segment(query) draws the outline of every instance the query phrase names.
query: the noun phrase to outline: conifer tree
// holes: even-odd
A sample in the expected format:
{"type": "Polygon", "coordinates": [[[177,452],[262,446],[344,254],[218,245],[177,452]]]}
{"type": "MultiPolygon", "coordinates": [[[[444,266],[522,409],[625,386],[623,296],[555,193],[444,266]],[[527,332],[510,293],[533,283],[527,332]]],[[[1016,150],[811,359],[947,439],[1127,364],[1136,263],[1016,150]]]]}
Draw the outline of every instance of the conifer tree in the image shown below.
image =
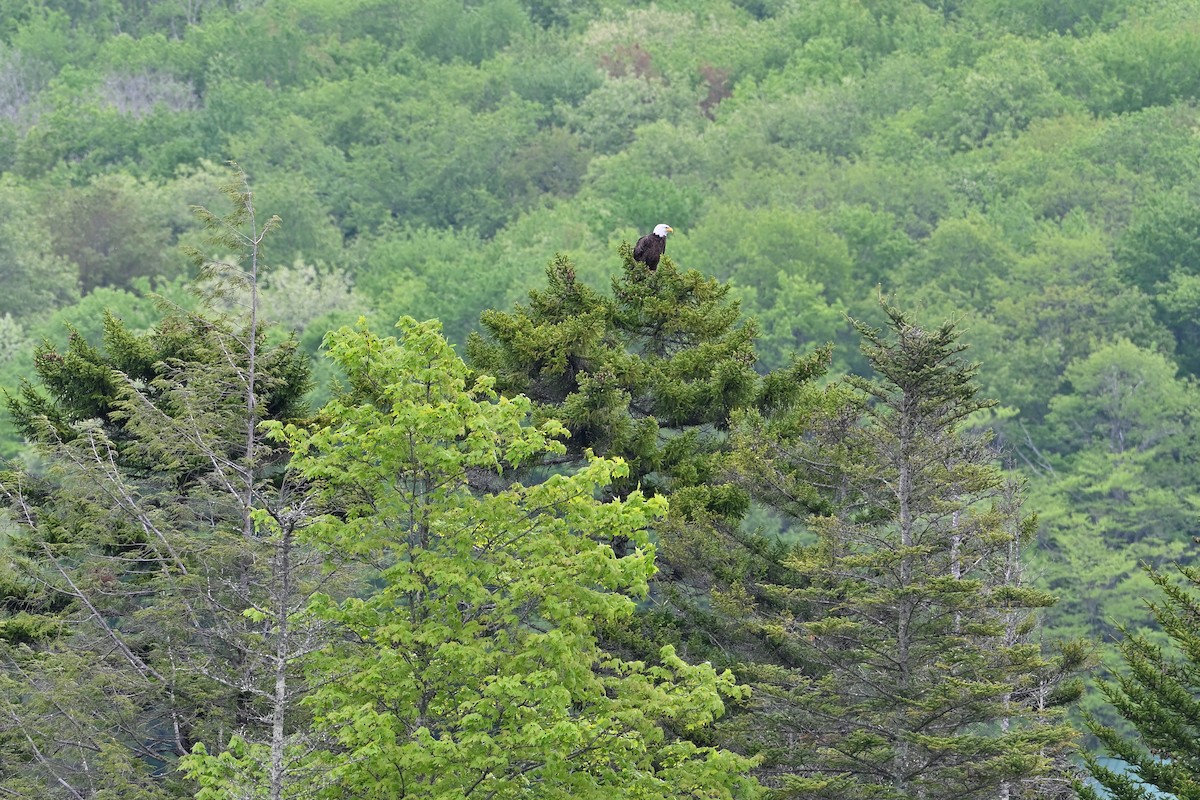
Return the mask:
{"type": "MultiPolygon", "coordinates": [[[[146,398],[158,402],[159,393],[153,385],[168,376],[176,364],[197,363],[212,354],[208,350],[214,330],[231,321],[168,307],[163,318],[152,330],[142,333],[129,330],[120,319],[105,311],[102,342],[97,347],[73,331],[62,353],[45,340],[35,347],[34,366],[37,383],[25,380],[16,394],[4,393],[9,415],[27,441],[45,444],[55,440],[69,441],[77,435],[73,426],[84,420],[96,420],[117,447],[122,467],[137,469],[133,454],[124,452],[124,444],[130,437],[125,419],[116,406],[129,381],[143,387],[146,398]]],[[[308,387],[308,366],[291,339],[270,347],[265,345],[264,330],[260,329],[253,346],[258,348],[259,385],[257,391],[261,413],[265,418],[289,418],[303,412],[303,395],[308,387]]]]}
{"type": "Polygon", "coordinates": [[[755,708],[726,733],[766,758],[763,778],[781,797],[927,799],[1057,796],[1069,785],[1063,761],[1073,736],[1061,720],[1062,706],[1079,692],[1070,677],[1084,661],[1083,647],[1069,643],[1057,655],[1045,656],[1034,636],[1037,612],[1054,599],[1024,584],[1019,553],[1034,531],[1034,521],[1022,514],[1017,489],[1003,478],[985,436],[966,430],[967,417],[989,404],[977,397],[974,365],[966,362],[953,323],[932,330],[915,325],[887,303],[888,334],[859,324],[864,354],[879,376],[873,379],[852,377],[770,419],[747,413],[737,434],[739,464],[760,498],[809,529],[812,541],[784,560],[787,580],[768,590],[776,605],[753,609],[752,622],[778,646],[779,662],[754,667],[755,708]]]}
{"type": "Polygon", "coordinates": [[[131,334],[113,318],[107,321],[104,351],[73,337],[64,355],[42,347],[38,366],[49,396],[27,386],[9,407],[39,446],[31,468],[9,470],[0,481],[14,524],[9,543],[20,555],[16,577],[26,590],[24,614],[42,617],[35,636],[25,636],[9,617],[0,657],[0,736],[9,750],[0,784],[8,792],[41,797],[167,797],[190,793],[174,764],[199,741],[221,747],[235,732],[270,751],[261,785],[265,796],[278,800],[297,777],[289,774],[289,724],[300,710],[299,659],[316,643],[317,627],[296,625],[306,597],[324,578],[321,564],[296,546],[296,532],[308,520],[304,494],[283,470],[287,452],[261,438],[257,425],[271,415],[296,413],[308,374],[292,343],[268,348],[255,297],[264,237],[273,225],[257,219],[246,177],[238,172],[226,190],[234,209],[224,218],[199,210],[215,235],[214,245],[237,259],[220,265],[196,254],[215,287],[230,281],[250,287],[251,304],[244,314],[220,315],[176,312],[148,335],[131,334]]]}
{"type": "Polygon", "coordinates": [[[699,484],[709,477],[703,458],[714,450],[733,410],[765,400],[768,392],[780,390],[783,381],[763,382],[754,370],[754,323],[741,320],[738,304],[727,299],[729,288],[693,270],[679,271],[667,256],[655,272],[633,261],[628,244],[622,245],[623,274],[613,279],[611,298],[578,281],[571,261],[559,254],[547,269],[547,288],[530,292],[528,305],[518,304],[511,313],[490,309],[480,317],[487,336],[472,335],[467,348],[473,367],[495,377],[501,393],[522,393],[534,400],[539,414],[559,418],[571,434],[568,444],[570,457],[581,459],[587,450],[624,458],[630,465],[630,478],[622,484],[626,492],[639,484],[658,492],[680,484],[699,484]]]}
{"type": "Polygon", "coordinates": [[[1087,751],[1083,755],[1095,784],[1076,786],[1081,800],[1155,800],[1165,795],[1185,800],[1200,798],[1200,569],[1193,566],[1178,567],[1182,582],[1158,571],[1147,570],[1162,594],[1161,601],[1150,604],[1151,612],[1170,642],[1168,648],[1150,640],[1147,636],[1127,631],[1118,645],[1125,669],[1112,679],[1099,681],[1099,688],[1117,713],[1132,725],[1134,733],[1130,736],[1088,717],[1087,726],[1112,756],[1128,766],[1120,771],[1087,751]]]}
{"type": "Polygon", "coordinates": [[[653,593],[655,613],[642,614],[635,628],[618,633],[634,649],[671,638],[692,656],[732,665],[758,643],[740,642],[741,624],[712,612],[712,592],[751,595],[758,576],[773,569],[775,545],[738,529],[750,503],[746,491],[730,481],[725,463],[728,426],[736,409],[768,409],[785,404],[825,367],[827,351],[796,361],[787,369],[761,376],[756,370],[754,322],[741,319],[739,304],[729,299],[729,287],[694,270],[680,270],[668,254],[654,272],[633,260],[630,246],[624,242],[618,250],[624,265],[608,297],[577,280],[572,262],[561,254],[547,267],[547,287],[529,292],[529,304],[518,304],[512,312],[486,311],[481,318],[485,333],[471,337],[467,349],[474,369],[495,376],[497,389],[504,395],[522,393],[534,401],[535,416],[560,419],[570,434],[565,455],[549,460],[582,463],[587,452],[624,459],[629,466],[629,475],[614,482],[611,491],[620,497],[636,488],[671,497],[669,517],[656,525],[660,570],[653,593]]]}

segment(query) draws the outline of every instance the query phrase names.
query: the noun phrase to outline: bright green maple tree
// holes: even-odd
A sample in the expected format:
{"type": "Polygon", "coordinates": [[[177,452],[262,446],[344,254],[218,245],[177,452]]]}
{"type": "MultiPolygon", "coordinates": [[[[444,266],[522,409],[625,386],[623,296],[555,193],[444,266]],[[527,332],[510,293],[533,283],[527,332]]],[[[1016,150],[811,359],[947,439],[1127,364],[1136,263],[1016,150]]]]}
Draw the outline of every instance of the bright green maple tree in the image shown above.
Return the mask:
{"type": "MultiPolygon", "coordinates": [[[[578,471],[496,489],[495,474],[550,453],[563,453],[563,426],[554,419],[528,424],[534,407],[526,397],[498,398],[489,377],[473,378],[434,324],[403,319],[399,339],[381,337],[363,327],[330,333],[327,348],[348,377],[349,389],[324,408],[315,427],[267,423],[295,455],[290,467],[308,479],[330,512],[304,531],[313,546],[356,559],[363,566],[363,591],[347,599],[321,598],[310,611],[345,633],[310,663],[312,723],[336,743],[311,758],[328,766],[322,796],[368,798],[445,797],[640,798],[753,796],[757,787],[746,775],[751,762],[732,753],[679,740],[673,733],[706,726],[723,711],[723,698],[742,694],[729,673],[719,674],[708,664],[689,665],[664,646],[656,663],[626,661],[602,650],[595,628],[630,616],[656,567],[647,528],[667,510],[665,502],[633,490],[621,499],[597,500],[609,483],[629,470],[621,460],[590,457],[578,471]],[[629,540],[628,554],[620,558],[609,543],[618,535],[629,540]]],[[[254,782],[256,753],[236,746],[218,757],[198,752],[187,761],[206,798],[230,798],[254,782]]]]}

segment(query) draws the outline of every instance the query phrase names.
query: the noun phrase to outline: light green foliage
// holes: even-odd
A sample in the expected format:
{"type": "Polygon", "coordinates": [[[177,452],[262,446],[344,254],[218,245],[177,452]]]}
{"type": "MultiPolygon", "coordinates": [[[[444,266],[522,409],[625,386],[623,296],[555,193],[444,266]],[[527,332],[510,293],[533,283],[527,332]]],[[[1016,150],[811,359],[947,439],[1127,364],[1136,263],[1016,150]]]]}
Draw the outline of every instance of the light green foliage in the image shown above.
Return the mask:
{"type": "Polygon", "coordinates": [[[592,19],[578,38],[578,45],[612,77],[631,76],[662,79],[665,84],[686,83],[695,76],[695,69],[704,60],[715,59],[720,67],[731,58],[736,59],[739,45],[747,46],[739,18],[729,5],[717,1],[699,9],[696,5],[675,8],[658,6],[635,8],[622,6],[592,19]]]}
{"type": "Polygon", "coordinates": [[[1034,457],[1034,466],[1043,474],[1033,493],[1041,513],[1040,547],[1034,557],[1047,585],[1063,599],[1048,615],[1051,627],[1108,642],[1117,628],[1146,629],[1154,624],[1141,602],[1151,587],[1138,565],[1147,564],[1157,568],[1188,556],[1200,497],[1197,493],[1192,420],[1197,401],[1194,383],[1176,378],[1176,366],[1160,354],[1120,340],[1098,348],[1091,356],[1071,363],[1066,370],[1068,389],[1051,400],[1045,428],[1053,446],[1034,457]]]}
{"type": "Polygon", "coordinates": [[[567,119],[570,126],[577,131],[588,146],[601,153],[612,153],[622,149],[632,142],[638,127],[664,118],[674,122],[690,112],[696,113],[698,98],[672,90],[661,81],[635,74],[608,78],[579,103],[567,119]]]}
{"type": "Polygon", "coordinates": [[[786,367],[795,353],[804,353],[847,336],[848,328],[843,315],[851,288],[852,260],[846,243],[818,214],[773,205],[751,210],[727,206],[714,207],[674,249],[682,263],[702,263],[714,275],[729,282],[744,301],[747,316],[753,317],[762,331],[757,351],[765,369],[786,367]]]}
{"type": "Polygon", "coordinates": [[[713,189],[723,172],[721,150],[728,142],[705,138],[692,129],[678,127],[662,119],[642,126],[633,142],[620,153],[595,158],[590,164],[587,176],[573,205],[589,214],[589,222],[599,236],[611,240],[626,237],[628,228],[643,234],[659,221],[668,220],[677,230],[685,230],[703,208],[705,195],[713,189]]]}
{"type": "MultiPolygon", "coordinates": [[[[259,289],[263,316],[283,329],[302,337],[315,321],[340,315],[354,317],[365,306],[365,302],[354,289],[346,272],[340,269],[321,268],[297,260],[289,267],[282,266],[271,269],[259,289]]],[[[234,292],[225,299],[225,304],[234,309],[245,306],[251,300],[249,291],[234,292]]],[[[318,332],[318,338],[325,333],[323,329],[318,332]]]]}
{"type": "Polygon", "coordinates": [[[1083,62],[1098,69],[1101,79],[1096,81],[1094,93],[1088,98],[1097,110],[1119,113],[1133,111],[1153,106],[1165,106],[1184,98],[1194,96],[1197,87],[1195,75],[1179,68],[1180,61],[1195,57],[1200,50],[1200,35],[1184,22],[1190,12],[1185,5],[1167,4],[1134,23],[1122,25],[1106,34],[1093,37],[1084,49],[1083,62]]]}
{"type": "MultiPolygon", "coordinates": [[[[870,131],[869,119],[865,114],[864,90],[858,82],[828,86],[806,84],[802,90],[789,85],[779,88],[764,80],[755,94],[735,94],[720,106],[723,124],[720,130],[729,134],[743,150],[761,144],[755,140],[765,135],[773,145],[807,150],[834,157],[847,157],[861,153],[863,137],[870,131]]],[[[727,169],[730,164],[719,159],[716,166],[727,169]]]]}
{"type": "Polygon", "coordinates": [[[521,3],[514,0],[491,0],[473,5],[471,14],[463,14],[463,6],[454,0],[436,0],[432,2],[413,3],[414,10],[419,10],[413,44],[427,57],[443,61],[460,59],[477,64],[513,42],[532,32],[530,22],[521,3]]]}
{"type": "MultiPolygon", "coordinates": [[[[1151,588],[1138,565],[1147,564],[1160,567],[1187,556],[1189,544],[1160,534],[1174,526],[1189,527],[1195,512],[1190,505],[1180,509],[1176,496],[1166,490],[1141,488],[1145,474],[1134,465],[1118,463],[1097,453],[1083,460],[1067,476],[1031,492],[1031,500],[1039,509],[1038,546],[1031,556],[1031,566],[1041,574],[1040,582],[1061,599],[1046,615],[1048,628],[1063,636],[1087,637],[1104,645],[1111,644],[1114,633],[1121,625],[1139,628],[1151,624],[1143,603],[1151,588]]],[[[1104,647],[1100,655],[1110,655],[1104,647]]]]}
{"type": "MultiPolygon", "coordinates": [[[[1010,219],[1024,205],[1023,220],[1026,229],[1012,243],[1021,253],[1032,244],[1031,235],[1049,232],[1060,226],[1071,233],[1089,225],[1103,236],[1105,248],[1111,250],[1111,227],[1123,225],[1136,196],[1151,182],[1146,170],[1153,169],[1155,159],[1138,158],[1146,152],[1137,149],[1132,140],[1142,135],[1129,120],[1100,122],[1083,115],[1069,115],[1033,121],[1020,140],[997,144],[997,159],[977,166],[972,172],[968,186],[977,204],[990,198],[994,203],[1002,198],[1011,203],[1010,219]]],[[[1009,234],[1018,234],[1010,222],[1004,226],[1009,234]]]]}
{"type": "MultiPolygon", "coordinates": [[[[272,263],[287,264],[299,259],[309,263],[335,263],[343,254],[342,233],[330,215],[311,178],[295,170],[265,168],[254,176],[256,186],[262,186],[256,192],[256,201],[261,207],[274,209],[281,220],[280,230],[271,239],[265,252],[272,263]]],[[[255,152],[247,148],[248,155],[255,152]]]]}
{"type": "Polygon", "coordinates": [[[6,40],[15,49],[59,69],[89,55],[94,48],[94,41],[88,32],[73,27],[70,14],[64,10],[51,7],[40,7],[19,3],[12,16],[21,22],[7,32],[6,40]]]}
{"type": "Polygon", "coordinates": [[[17,145],[12,167],[18,173],[37,180],[64,169],[65,163],[85,177],[104,173],[106,164],[140,162],[136,173],[150,173],[160,180],[172,174],[181,163],[193,163],[206,155],[194,126],[193,100],[187,86],[168,76],[140,80],[159,83],[166,99],[157,99],[145,93],[153,89],[139,85],[139,77],[119,73],[99,74],[66,66],[39,97],[39,116],[17,145]]]}
{"type": "MultiPolygon", "coordinates": [[[[320,23],[304,12],[315,7],[296,4],[261,3],[250,9],[251,13],[244,15],[211,0],[199,0],[191,4],[179,4],[192,12],[184,21],[188,35],[182,47],[200,59],[206,77],[243,81],[261,86],[264,82],[286,88],[302,86],[322,73],[321,59],[304,45],[307,39],[305,24],[320,23]],[[201,19],[200,8],[210,3],[208,8],[201,19]]],[[[352,3],[346,10],[353,14],[352,3]]]]}
{"type": "Polygon", "coordinates": [[[361,237],[353,254],[356,261],[356,290],[379,319],[390,319],[408,315],[424,319],[435,318],[442,322],[449,338],[463,342],[478,315],[467,310],[483,307],[503,296],[509,286],[499,276],[491,274],[492,255],[471,232],[425,228],[395,230],[390,228],[373,237],[361,237]]]}
{"type": "Polygon", "coordinates": [[[1200,255],[1195,246],[1194,234],[1200,232],[1200,219],[1190,192],[1178,190],[1169,194],[1158,195],[1137,211],[1118,244],[1117,257],[1122,276],[1155,299],[1157,316],[1175,335],[1181,366],[1194,375],[1200,368],[1200,361],[1195,354],[1196,346],[1200,341],[1200,329],[1193,316],[1196,304],[1194,283],[1200,271],[1200,255]]]}
{"type": "Polygon", "coordinates": [[[986,0],[969,4],[966,11],[971,17],[982,22],[986,20],[1001,20],[1012,31],[1030,35],[1042,32],[1055,32],[1074,35],[1085,35],[1100,26],[1112,25],[1129,11],[1133,4],[1111,0],[1069,0],[1051,5],[1040,3],[1033,0],[1018,0],[1014,3],[1001,0],[986,0]]]}
{"type": "Polygon", "coordinates": [[[54,230],[41,224],[35,209],[33,192],[13,181],[7,180],[0,184],[0,284],[6,288],[0,296],[0,313],[11,315],[18,319],[26,319],[37,313],[44,314],[78,299],[78,274],[74,266],[54,250],[54,230]]]}
{"type": "Polygon", "coordinates": [[[489,67],[504,71],[514,91],[524,99],[536,103],[550,113],[554,123],[562,124],[566,111],[574,107],[603,81],[602,73],[594,62],[576,48],[569,46],[565,39],[551,35],[544,35],[537,38],[531,46],[508,50],[498,55],[489,67]]]}
{"type": "Polygon", "coordinates": [[[298,261],[290,268],[279,268],[272,271],[263,292],[263,303],[267,314],[276,319],[286,329],[301,333],[310,329],[316,320],[340,313],[347,314],[364,304],[354,290],[345,272],[336,268],[324,271],[298,261]]]}
{"type": "Polygon", "coordinates": [[[935,313],[947,314],[963,306],[986,308],[1004,294],[1016,261],[1016,256],[1000,231],[979,217],[974,216],[964,219],[943,219],[933,232],[921,253],[904,268],[904,284],[916,287],[932,286],[949,301],[942,307],[935,309],[935,313]]]}
{"type": "MultiPolygon", "coordinates": [[[[998,284],[994,306],[984,320],[971,321],[972,337],[989,354],[988,367],[980,376],[981,383],[990,393],[1019,408],[1024,425],[1036,425],[1043,420],[1053,395],[1047,390],[1061,386],[1068,364],[1088,356],[1102,340],[1125,337],[1162,359],[1154,352],[1170,342],[1170,333],[1154,321],[1154,310],[1147,296],[1133,288],[1121,288],[1108,247],[1101,234],[1090,226],[1062,226],[1041,230],[1033,237],[1033,252],[1017,261],[1007,282],[998,284]],[[1028,335],[1013,337],[1014,330],[1025,331],[1028,335]]],[[[1035,459],[1019,429],[1012,434],[1027,459],[1035,459]]],[[[1051,443],[1041,436],[1042,447],[1051,443]]]]}
{"type": "Polygon", "coordinates": [[[1188,179],[1195,176],[1200,166],[1193,157],[1200,149],[1200,144],[1191,133],[1199,111],[1187,102],[1161,106],[1152,106],[1111,119],[1100,125],[1092,124],[1093,134],[1078,141],[1074,148],[1085,158],[1114,165],[1118,164],[1146,179],[1151,179],[1162,187],[1185,185],[1188,179]]]}
{"type": "Polygon", "coordinates": [[[839,301],[828,302],[823,291],[824,285],[812,282],[803,276],[780,272],[777,280],[778,288],[773,294],[774,305],[762,309],[757,302],[746,303],[762,331],[758,340],[758,350],[762,364],[767,367],[777,368],[787,364],[797,354],[809,353],[841,337],[847,330],[845,306],[839,301]]]}
{"type": "Polygon", "coordinates": [[[877,211],[869,205],[848,205],[840,208],[830,221],[831,229],[842,237],[849,248],[852,274],[856,285],[874,287],[897,265],[903,262],[915,252],[916,245],[899,226],[894,215],[883,211],[877,211]]]}
{"type": "Polygon", "coordinates": [[[389,99],[379,110],[394,133],[376,137],[350,148],[354,158],[348,165],[348,177],[353,185],[354,223],[370,229],[392,220],[424,222],[435,226],[474,229],[490,235],[514,215],[503,174],[496,167],[512,158],[535,132],[533,107],[512,97],[493,107],[473,111],[467,106],[438,97],[414,98],[405,95],[389,99]]]}
{"type": "Polygon", "coordinates": [[[66,345],[70,332],[75,331],[88,342],[97,345],[103,341],[106,317],[111,316],[122,321],[129,330],[141,334],[151,331],[162,318],[159,301],[182,311],[196,310],[198,302],[188,283],[180,278],[169,283],[162,282],[153,287],[146,278],[135,281],[132,290],[101,288],[92,291],[75,303],[57,310],[31,329],[31,333],[56,345],[66,345]]]}
{"type": "Polygon", "coordinates": [[[949,91],[934,101],[918,127],[923,132],[939,139],[951,150],[970,149],[1019,134],[1035,119],[1056,116],[1081,109],[1060,94],[1028,45],[1011,39],[980,58],[968,68],[956,70],[948,76],[949,91]]]}
{"type": "MultiPolygon", "coordinates": [[[[317,689],[311,701],[315,726],[333,735],[340,747],[318,758],[328,759],[329,797],[459,797],[476,792],[495,797],[747,797],[752,787],[740,774],[748,763],[728,752],[677,741],[663,731],[702,728],[723,712],[722,696],[740,695],[729,674],[684,663],[667,647],[651,665],[607,655],[596,643],[596,627],[629,616],[655,568],[646,528],[665,511],[665,502],[634,492],[617,501],[595,499],[608,483],[629,470],[621,461],[592,458],[580,470],[528,485],[506,485],[501,470],[562,450],[563,427],[551,419],[530,427],[531,402],[523,397],[497,399],[489,377],[473,378],[432,324],[403,319],[398,340],[344,328],[328,336],[329,354],[347,374],[349,391],[325,406],[314,429],[272,424],[269,429],[295,453],[291,467],[319,488],[323,501],[337,512],[313,523],[303,534],[315,547],[359,561],[372,592],[344,600],[318,599],[311,612],[346,631],[343,641],[316,654],[307,671],[317,689]],[[609,544],[616,537],[628,538],[632,552],[619,558],[609,544]]],[[[198,754],[192,761],[196,773],[222,774],[198,754]]],[[[232,797],[213,789],[207,797],[232,797]]]]}
{"type": "Polygon", "coordinates": [[[1173,273],[1195,274],[1200,268],[1200,253],[1197,249],[1195,235],[1200,229],[1200,215],[1190,194],[1184,191],[1176,191],[1169,194],[1157,195],[1137,211],[1131,223],[1122,236],[1117,254],[1119,262],[1129,281],[1149,293],[1154,293],[1158,285],[1167,281],[1173,273]]]}
{"type": "Polygon", "coordinates": [[[1196,407],[1196,388],[1190,381],[1176,379],[1177,366],[1160,353],[1140,348],[1126,340],[1117,340],[1068,365],[1063,375],[1070,389],[1051,400],[1047,423],[1056,430],[1054,438],[1061,452],[1070,453],[1095,443],[1110,453],[1132,455],[1161,447],[1166,453],[1176,449],[1175,441],[1187,435],[1190,417],[1196,407]]]}
{"type": "Polygon", "coordinates": [[[837,301],[847,292],[852,265],[847,245],[816,213],[771,206],[749,210],[725,206],[714,208],[690,231],[678,257],[685,263],[702,262],[715,277],[757,290],[762,307],[771,307],[778,276],[781,272],[824,285],[828,300],[837,301]]]}
{"type": "Polygon", "coordinates": [[[7,313],[0,319],[0,364],[7,364],[15,359],[33,344],[28,338],[22,325],[14,319],[11,314],[7,313]]]}

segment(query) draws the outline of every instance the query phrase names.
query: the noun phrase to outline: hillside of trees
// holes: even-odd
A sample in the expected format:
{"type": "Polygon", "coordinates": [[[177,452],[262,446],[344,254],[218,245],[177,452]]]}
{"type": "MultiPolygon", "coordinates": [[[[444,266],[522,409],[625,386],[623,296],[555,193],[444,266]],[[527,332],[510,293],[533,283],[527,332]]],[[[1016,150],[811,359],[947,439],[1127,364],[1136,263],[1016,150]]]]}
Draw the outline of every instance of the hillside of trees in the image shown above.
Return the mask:
{"type": "Polygon", "coordinates": [[[1200,530],[1200,388],[1200,2],[820,0],[618,3],[613,0],[267,0],[179,2],[0,0],[0,383],[10,399],[0,429],[6,495],[0,784],[8,792],[99,798],[120,779],[124,797],[261,796],[530,796],[663,795],[688,782],[696,796],[868,797],[1050,796],[1069,789],[1074,767],[1066,709],[1090,714],[1085,737],[1136,764],[1139,751],[1118,744],[1147,724],[1136,684],[1076,696],[1087,665],[1159,664],[1189,633],[1146,600],[1187,605],[1170,576],[1191,566],[1200,530]],[[952,687],[919,670],[855,704],[846,674],[882,674],[911,655],[869,635],[870,624],[903,631],[911,615],[928,614],[918,662],[962,667],[952,687]],[[410,450],[389,468],[421,478],[428,491],[394,486],[343,452],[348,442],[386,443],[418,414],[432,451],[410,450]],[[402,527],[476,526],[438,561],[416,559],[428,544],[383,536],[402,527]],[[674,227],[658,273],[633,262],[627,245],[661,221],[674,227]],[[512,541],[467,558],[537,506],[529,525],[555,552],[512,541]],[[937,731],[882,701],[898,691],[923,710],[965,709],[937,731]],[[582,743],[595,734],[594,762],[546,752],[548,737],[582,743]],[[484,675],[507,675],[504,700],[461,695],[484,675]],[[439,706],[401,722],[355,714],[418,702],[439,706]],[[421,671],[372,658],[407,637],[421,671]],[[332,681],[350,673],[399,687],[391,698],[332,681]],[[406,764],[421,790],[379,780],[384,764],[406,764]],[[403,400],[388,392],[416,370],[429,396],[403,400]],[[440,784],[435,776],[469,761],[478,786],[440,784]],[[530,713],[516,728],[479,710],[489,702],[530,713]],[[507,581],[521,566],[541,602],[530,606],[507,581]],[[598,764],[642,764],[637,788],[598,764]],[[889,600],[864,590],[885,573],[889,600]],[[461,646],[459,673],[437,660],[461,646]],[[909,420],[905,398],[935,412],[909,420]]]}

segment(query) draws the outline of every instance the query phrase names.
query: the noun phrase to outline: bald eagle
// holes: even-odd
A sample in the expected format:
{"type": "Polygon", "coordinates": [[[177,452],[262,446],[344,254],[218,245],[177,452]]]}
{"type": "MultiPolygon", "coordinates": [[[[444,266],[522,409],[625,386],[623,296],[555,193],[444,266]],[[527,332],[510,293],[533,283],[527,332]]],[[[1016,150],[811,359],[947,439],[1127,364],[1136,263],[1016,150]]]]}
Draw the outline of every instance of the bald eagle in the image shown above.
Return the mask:
{"type": "Polygon", "coordinates": [[[665,251],[666,236],[674,230],[667,224],[657,224],[652,233],[641,237],[637,242],[633,250],[633,260],[645,263],[651,271],[656,270],[660,259],[665,251]]]}

